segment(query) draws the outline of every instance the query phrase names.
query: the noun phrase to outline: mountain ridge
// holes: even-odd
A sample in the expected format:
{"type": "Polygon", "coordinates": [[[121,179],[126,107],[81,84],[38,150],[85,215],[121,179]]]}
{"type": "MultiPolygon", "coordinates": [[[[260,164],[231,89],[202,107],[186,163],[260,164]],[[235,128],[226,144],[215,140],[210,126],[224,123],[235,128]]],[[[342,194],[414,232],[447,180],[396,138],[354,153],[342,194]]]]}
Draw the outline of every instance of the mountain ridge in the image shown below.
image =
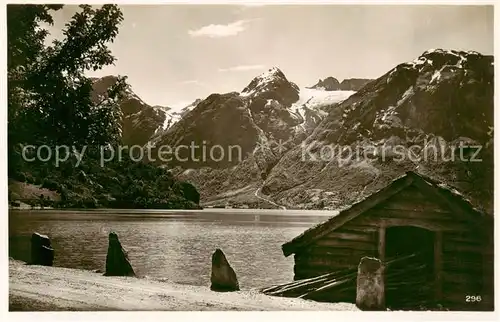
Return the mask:
{"type": "Polygon", "coordinates": [[[346,91],[357,91],[370,82],[374,79],[358,78],[349,78],[345,79],[340,82],[335,77],[330,76],[322,80],[321,78],[314,86],[306,88],[315,89],[321,89],[327,91],[337,91],[341,90],[346,91]]]}
{"type": "MultiPolygon", "coordinates": [[[[178,178],[192,183],[199,188],[203,204],[210,206],[220,206],[228,203],[238,207],[277,207],[281,205],[290,208],[335,209],[369,194],[405,171],[417,170],[424,174],[433,176],[462,190],[472,192],[472,198],[484,202],[489,209],[492,183],[487,178],[492,166],[493,57],[473,52],[435,49],[426,51],[412,61],[399,64],[376,80],[364,80],[357,91],[341,91],[324,89],[317,86],[301,88],[289,80],[279,68],[274,67],[253,78],[241,92],[215,93],[200,101],[171,126],[154,134],[151,141],[157,146],[167,145],[173,147],[205,142],[207,148],[236,145],[241,147],[242,159],[229,161],[158,162],[169,167],[178,178]],[[407,160],[396,164],[390,160],[349,160],[344,167],[334,166],[334,162],[305,162],[299,158],[304,154],[301,145],[321,149],[330,144],[366,150],[370,147],[379,152],[385,146],[393,147],[401,145],[406,152],[412,144],[438,145],[448,149],[463,142],[483,144],[486,161],[482,164],[415,162],[407,160]],[[471,188],[471,181],[481,186],[475,193],[471,188]]],[[[324,80],[336,86],[342,84],[332,76],[324,80]]],[[[190,157],[186,150],[180,158],[190,157]]],[[[203,156],[199,151],[195,158],[203,156]]]]}
{"type": "MultiPolygon", "coordinates": [[[[268,70],[252,79],[242,91],[223,94],[211,94],[188,113],[177,123],[154,140],[155,146],[186,146],[194,142],[199,145],[207,141],[207,150],[216,145],[241,147],[241,160],[210,162],[210,159],[203,162],[166,162],[179,177],[199,187],[202,196],[209,205],[215,191],[219,191],[224,195],[233,195],[234,191],[244,191],[248,196],[242,203],[249,206],[262,207],[277,207],[271,202],[266,202],[257,190],[272,168],[286,151],[306,138],[316,125],[326,114],[323,108],[347,98],[353,91],[329,92],[299,88],[296,84],[288,80],[282,71],[275,67],[268,70]]],[[[188,158],[189,150],[181,154],[180,159],[188,158]]],[[[202,157],[200,150],[195,155],[196,160],[202,157]]]]}
{"type": "Polygon", "coordinates": [[[465,142],[475,142],[483,146],[482,156],[484,160],[480,163],[455,161],[451,162],[417,161],[406,160],[397,163],[390,160],[369,160],[365,158],[349,160],[341,167],[334,162],[299,162],[302,150],[298,147],[288,153],[273,169],[262,189],[278,203],[300,205],[307,208],[324,204],[335,209],[365,197],[405,171],[417,170],[453,186],[465,193],[486,212],[492,212],[493,126],[493,57],[474,52],[435,50],[428,50],[411,62],[399,64],[381,77],[369,83],[346,100],[330,109],[328,114],[304,142],[316,152],[325,146],[335,145],[364,149],[373,148],[380,153],[384,144],[391,148],[399,145],[407,152],[411,146],[431,147],[436,146],[450,152],[452,147],[465,142]]]}

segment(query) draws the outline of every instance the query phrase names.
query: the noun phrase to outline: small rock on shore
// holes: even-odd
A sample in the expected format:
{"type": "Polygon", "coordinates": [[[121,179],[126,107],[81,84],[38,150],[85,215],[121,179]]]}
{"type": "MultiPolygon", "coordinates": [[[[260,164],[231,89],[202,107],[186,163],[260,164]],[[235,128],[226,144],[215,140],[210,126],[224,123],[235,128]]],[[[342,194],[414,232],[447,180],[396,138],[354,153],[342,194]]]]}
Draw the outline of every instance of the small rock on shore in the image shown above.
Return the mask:
{"type": "Polygon", "coordinates": [[[231,267],[224,254],[221,249],[217,249],[212,256],[211,290],[218,291],[239,291],[239,285],[236,274],[232,267],[231,267]]]}

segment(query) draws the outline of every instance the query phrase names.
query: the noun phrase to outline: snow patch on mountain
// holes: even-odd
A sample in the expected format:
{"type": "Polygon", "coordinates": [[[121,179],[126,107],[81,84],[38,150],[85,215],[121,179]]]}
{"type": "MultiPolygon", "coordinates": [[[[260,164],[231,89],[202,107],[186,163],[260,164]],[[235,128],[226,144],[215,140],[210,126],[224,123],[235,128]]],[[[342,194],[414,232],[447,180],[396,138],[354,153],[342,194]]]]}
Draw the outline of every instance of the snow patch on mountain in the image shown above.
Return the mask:
{"type": "Polygon", "coordinates": [[[183,102],[167,108],[162,107],[164,112],[166,116],[161,130],[166,130],[176,123],[189,112],[193,110],[202,99],[198,99],[191,103],[183,102]]]}
{"type": "Polygon", "coordinates": [[[261,92],[266,88],[267,84],[271,83],[281,78],[282,72],[276,67],[272,67],[267,71],[254,78],[253,82],[243,90],[240,95],[244,97],[261,92]]]}
{"type": "Polygon", "coordinates": [[[400,100],[398,100],[397,105],[398,106],[399,106],[406,102],[406,100],[413,96],[414,95],[414,91],[413,86],[410,86],[403,94],[400,100]]]}
{"type": "MultiPolygon", "coordinates": [[[[435,49],[431,49],[426,51],[420,56],[414,60],[410,62],[405,63],[405,65],[415,68],[420,72],[427,64],[432,66],[434,62],[432,58],[436,58],[440,59],[444,57],[449,57],[446,65],[450,66],[454,66],[458,68],[465,68],[464,63],[466,63],[468,57],[473,56],[480,56],[480,54],[476,52],[472,51],[461,51],[451,50],[435,49]]],[[[439,77],[436,74],[435,77],[439,77]]]]}
{"type": "Polygon", "coordinates": [[[266,93],[267,92],[271,92],[278,91],[282,95],[289,98],[290,95],[295,95],[299,90],[298,86],[295,83],[288,81],[286,77],[282,71],[277,67],[273,67],[254,78],[242,91],[240,94],[241,97],[249,97],[254,98],[266,93]]]}
{"type": "Polygon", "coordinates": [[[299,96],[299,100],[294,103],[290,108],[294,111],[297,111],[304,119],[305,117],[306,110],[314,110],[319,111],[323,107],[338,103],[343,101],[356,92],[354,91],[327,91],[318,89],[306,88],[300,88],[299,96]]]}
{"type": "Polygon", "coordinates": [[[439,81],[441,77],[441,70],[436,70],[433,75],[429,83],[430,84],[431,84],[435,81],[439,81]]]}

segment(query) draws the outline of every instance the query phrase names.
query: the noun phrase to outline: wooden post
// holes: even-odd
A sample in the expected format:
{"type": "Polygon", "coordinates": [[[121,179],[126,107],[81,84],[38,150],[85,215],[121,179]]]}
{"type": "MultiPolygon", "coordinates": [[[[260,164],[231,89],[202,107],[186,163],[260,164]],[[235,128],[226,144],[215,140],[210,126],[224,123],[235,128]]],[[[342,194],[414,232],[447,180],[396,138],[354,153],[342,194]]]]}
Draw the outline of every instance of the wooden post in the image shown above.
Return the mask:
{"type": "Polygon", "coordinates": [[[384,265],[379,259],[368,257],[363,257],[360,262],[358,269],[356,293],[356,306],[362,310],[385,310],[385,294],[384,271],[384,265]]]}
{"type": "Polygon", "coordinates": [[[436,303],[439,303],[442,299],[442,235],[442,231],[435,231],[434,250],[434,279],[435,283],[434,287],[435,295],[434,293],[436,303]]]}

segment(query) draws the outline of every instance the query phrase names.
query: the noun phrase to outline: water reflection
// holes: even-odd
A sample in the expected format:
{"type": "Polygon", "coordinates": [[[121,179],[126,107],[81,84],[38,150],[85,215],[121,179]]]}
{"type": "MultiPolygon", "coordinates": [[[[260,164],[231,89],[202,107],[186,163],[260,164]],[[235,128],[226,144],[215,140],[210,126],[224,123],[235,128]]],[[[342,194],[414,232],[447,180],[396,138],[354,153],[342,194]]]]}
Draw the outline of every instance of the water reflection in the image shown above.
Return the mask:
{"type": "Polygon", "coordinates": [[[293,259],[284,257],[280,248],[282,244],[318,222],[325,220],[333,213],[266,211],[257,210],[235,211],[218,210],[186,212],[164,211],[100,211],[10,211],[9,216],[9,257],[29,261],[29,241],[32,232],[37,231],[50,236],[55,252],[54,266],[89,269],[103,269],[106,255],[108,233],[112,230],[117,232],[123,245],[128,251],[131,262],[138,275],[167,279],[175,282],[196,285],[208,285],[210,278],[210,267],[211,255],[216,248],[222,248],[237,274],[242,288],[262,287],[271,284],[291,281],[293,277],[293,259]]]}

